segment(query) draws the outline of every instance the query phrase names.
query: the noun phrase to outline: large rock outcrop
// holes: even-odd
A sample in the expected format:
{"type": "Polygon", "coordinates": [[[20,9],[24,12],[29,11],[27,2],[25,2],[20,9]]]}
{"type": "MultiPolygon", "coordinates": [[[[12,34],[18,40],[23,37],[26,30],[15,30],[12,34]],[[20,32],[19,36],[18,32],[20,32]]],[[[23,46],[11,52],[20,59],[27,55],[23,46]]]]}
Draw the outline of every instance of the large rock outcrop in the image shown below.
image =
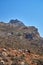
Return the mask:
{"type": "Polygon", "coordinates": [[[19,49],[28,49],[33,53],[43,54],[43,39],[40,35],[37,28],[33,26],[26,26],[20,21],[16,19],[17,20],[10,20],[10,22],[8,23],[1,23],[0,21],[0,47],[9,47],[19,49]]]}

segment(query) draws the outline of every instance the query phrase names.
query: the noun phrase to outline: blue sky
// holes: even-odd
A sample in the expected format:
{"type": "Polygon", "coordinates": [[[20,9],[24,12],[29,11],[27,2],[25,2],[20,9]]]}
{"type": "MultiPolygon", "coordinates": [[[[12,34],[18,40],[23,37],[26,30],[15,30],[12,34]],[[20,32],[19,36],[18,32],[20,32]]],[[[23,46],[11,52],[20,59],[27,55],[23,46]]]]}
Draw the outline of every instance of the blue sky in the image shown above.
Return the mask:
{"type": "Polygon", "coordinates": [[[24,24],[30,26],[31,25],[32,26],[36,26],[39,30],[41,36],[43,37],[43,0],[0,0],[0,21],[8,22],[10,19],[18,19],[24,22],[24,24]]]}

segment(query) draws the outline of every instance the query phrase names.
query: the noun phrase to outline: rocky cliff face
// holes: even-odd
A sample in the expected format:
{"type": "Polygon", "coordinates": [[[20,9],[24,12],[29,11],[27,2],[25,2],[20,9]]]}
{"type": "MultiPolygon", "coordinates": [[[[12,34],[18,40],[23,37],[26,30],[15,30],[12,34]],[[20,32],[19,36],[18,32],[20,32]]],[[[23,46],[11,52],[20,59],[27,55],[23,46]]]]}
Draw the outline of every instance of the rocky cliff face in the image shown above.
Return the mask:
{"type": "Polygon", "coordinates": [[[0,47],[9,47],[17,49],[26,49],[30,50],[30,52],[39,54],[43,54],[43,38],[41,38],[37,28],[33,26],[28,26],[30,27],[25,26],[22,22],[16,19],[17,20],[10,20],[10,22],[9,23],[5,23],[1,22],[0,25],[0,47]]]}

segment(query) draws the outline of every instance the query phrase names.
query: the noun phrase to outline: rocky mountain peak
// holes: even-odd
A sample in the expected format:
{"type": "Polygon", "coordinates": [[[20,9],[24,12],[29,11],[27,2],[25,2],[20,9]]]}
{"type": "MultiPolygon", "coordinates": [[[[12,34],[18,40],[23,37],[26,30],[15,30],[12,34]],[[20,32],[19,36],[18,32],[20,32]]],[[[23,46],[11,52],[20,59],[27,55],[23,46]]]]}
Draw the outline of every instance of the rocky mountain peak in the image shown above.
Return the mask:
{"type": "Polygon", "coordinates": [[[9,22],[10,23],[0,23],[0,47],[9,47],[14,48],[18,49],[16,48],[25,49],[31,49],[29,50],[33,53],[36,53],[43,54],[43,38],[41,37],[40,36],[40,35],[37,28],[33,26],[25,26],[22,22],[17,19],[13,20],[12,18],[9,22]],[[34,49],[34,50],[33,51],[33,49],[34,49]]]}
{"type": "Polygon", "coordinates": [[[13,20],[14,19],[10,20],[10,22],[8,23],[13,24],[21,26],[24,26],[24,23],[23,23],[17,19],[13,20]]]}

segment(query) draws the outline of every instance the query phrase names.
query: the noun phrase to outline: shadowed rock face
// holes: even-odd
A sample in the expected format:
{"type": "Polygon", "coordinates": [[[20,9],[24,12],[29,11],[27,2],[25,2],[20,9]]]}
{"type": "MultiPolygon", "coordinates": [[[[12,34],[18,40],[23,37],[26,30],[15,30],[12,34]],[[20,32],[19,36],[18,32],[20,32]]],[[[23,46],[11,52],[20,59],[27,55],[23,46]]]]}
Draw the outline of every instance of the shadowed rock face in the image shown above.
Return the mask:
{"type": "Polygon", "coordinates": [[[33,26],[29,26],[29,27],[24,25],[22,22],[16,19],[17,20],[10,20],[10,22],[8,23],[0,23],[0,47],[9,47],[19,49],[19,48],[22,49],[28,49],[33,53],[43,54],[43,38],[41,37],[40,36],[40,35],[37,28],[33,26]]]}
{"type": "Polygon", "coordinates": [[[20,21],[16,19],[14,20],[10,20],[9,24],[10,23],[18,26],[24,26],[24,24],[20,21]]]}

